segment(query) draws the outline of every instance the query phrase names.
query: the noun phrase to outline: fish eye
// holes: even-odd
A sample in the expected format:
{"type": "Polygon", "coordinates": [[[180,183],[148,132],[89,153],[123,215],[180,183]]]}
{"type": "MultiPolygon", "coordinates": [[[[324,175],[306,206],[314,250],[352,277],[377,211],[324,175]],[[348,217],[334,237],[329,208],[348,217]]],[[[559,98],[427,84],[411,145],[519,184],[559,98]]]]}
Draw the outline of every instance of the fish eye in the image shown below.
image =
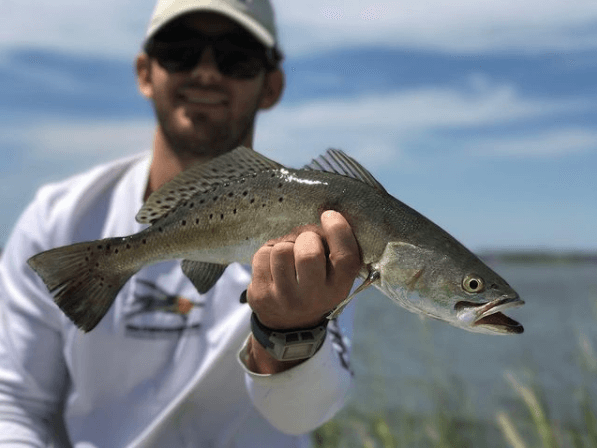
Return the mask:
{"type": "Polygon", "coordinates": [[[478,293],[484,291],[484,283],[483,279],[479,276],[475,274],[469,274],[463,279],[462,286],[465,291],[469,293],[478,293]]]}

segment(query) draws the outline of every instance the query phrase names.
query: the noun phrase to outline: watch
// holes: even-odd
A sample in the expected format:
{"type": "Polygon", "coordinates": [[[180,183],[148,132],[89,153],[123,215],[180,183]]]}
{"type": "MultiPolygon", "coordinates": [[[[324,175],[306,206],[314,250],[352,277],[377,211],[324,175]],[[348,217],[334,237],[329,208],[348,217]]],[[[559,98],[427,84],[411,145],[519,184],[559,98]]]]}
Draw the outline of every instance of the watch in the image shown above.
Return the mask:
{"type": "Polygon", "coordinates": [[[280,361],[289,361],[310,358],[316,353],[325,340],[328,318],[316,326],[309,328],[276,330],[267,327],[260,322],[254,312],[251,314],[251,328],[254,338],[276,359],[280,361]]]}

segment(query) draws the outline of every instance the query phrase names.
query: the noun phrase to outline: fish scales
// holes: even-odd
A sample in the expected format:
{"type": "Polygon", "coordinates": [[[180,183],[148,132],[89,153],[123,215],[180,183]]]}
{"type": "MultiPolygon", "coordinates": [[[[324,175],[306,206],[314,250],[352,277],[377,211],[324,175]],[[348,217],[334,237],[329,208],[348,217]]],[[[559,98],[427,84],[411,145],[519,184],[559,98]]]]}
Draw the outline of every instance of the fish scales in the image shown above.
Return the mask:
{"type": "MultiPolygon", "coordinates": [[[[332,150],[304,169],[288,169],[246,148],[239,148],[204,165],[191,168],[152,194],[137,216],[138,221],[151,225],[135,235],[77,244],[44,252],[31,258],[28,263],[42,278],[62,309],[78,325],[88,332],[99,322],[126,281],[143,266],[170,259],[183,259],[182,269],[201,293],[208,290],[217,280],[227,265],[234,262],[249,263],[254,252],[267,241],[287,234],[297,227],[318,223],[323,210],[339,211],[349,222],[361,249],[363,285],[356,292],[372,285],[409,310],[443,320],[467,330],[497,334],[520,333],[522,326],[501,313],[503,309],[523,303],[507,283],[460,243],[438,226],[388,193],[360,164],[339,151],[332,150]]],[[[350,299],[352,295],[334,312],[335,317],[350,299]]]]}
{"type": "MultiPolygon", "coordinates": [[[[354,180],[324,173],[282,169],[259,173],[251,178],[235,180],[204,193],[197,193],[170,214],[158,220],[149,229],[130,237],[137,241],[147,239],[149,246],[159,245],[161,251],[148,253],[144,261],[155,259],[188,258],[194,260],[216,262],[249,261],[253,252],[244,249],[248,241],[258,248],[266,241],[288,233],[295,227],[318,223],[320,213],[328,208],[346,213],[349,220],[353,222],[355,231],[362,235],[362,241],[378,242],[378,238],[369,238],[365,235],[376,217],[373,213],[381,198],[374,198],[378,193],[372,188],[367,189],[365,194],[359,191],[360,183],[354,180]],[[222,249],[223,245],[229,247],[240,247],[239,251],[226,255],[222,249]],[[355,206],[363,200],[368,204],[361,210],[355,206]],[[254,229],[252,223],[260,223],[254,229]]],[[[382,253],[384,244],[366,244],[369,253],[370,246],[373,257],[382,253]]]]}

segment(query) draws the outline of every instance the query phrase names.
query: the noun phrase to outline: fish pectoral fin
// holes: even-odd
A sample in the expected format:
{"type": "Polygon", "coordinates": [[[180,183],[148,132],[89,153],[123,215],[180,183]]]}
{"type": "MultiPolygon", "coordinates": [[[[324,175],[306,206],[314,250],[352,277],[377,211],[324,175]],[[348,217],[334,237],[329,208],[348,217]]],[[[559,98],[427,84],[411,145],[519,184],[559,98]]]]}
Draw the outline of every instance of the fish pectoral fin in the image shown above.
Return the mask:
{"type": "Polygon", "coordinates": [[[204,294],[212,288],[219,279],[228,265],[194,261],[190,260],[183,260],[181,266],[184,273],[191,281],[200,294],[204,294]]]}
{"type": "Polygon", "coordinates": [[[328,321],[334,319],[338,317],[348,304],[355,296],[369,287],[376,281],[380,278],[380,271],[370,268],[368,275],[361,285],[354,290],[352,294],[351,294],[333,309],[327,317],[328,321]]]}

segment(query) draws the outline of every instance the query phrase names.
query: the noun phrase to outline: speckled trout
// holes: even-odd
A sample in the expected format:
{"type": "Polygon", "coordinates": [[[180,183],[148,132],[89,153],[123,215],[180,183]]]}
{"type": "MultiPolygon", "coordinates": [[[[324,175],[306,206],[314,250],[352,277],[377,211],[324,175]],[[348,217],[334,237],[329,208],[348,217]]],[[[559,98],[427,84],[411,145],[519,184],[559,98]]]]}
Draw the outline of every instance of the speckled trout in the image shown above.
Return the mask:
{"type": "Polygon", "coordinates": [[[28,263],[42,279],[64,313],[84,331],[91,331],[104,316],[124,284],[144,266],[170,259],[180,259],[183,272],[201,293],[208,291],[219,279],[227,265],[234,262],[249,264],[252,256],[265,242],[288,234],[296,227],[319,223],[321,212],[334,209],[346,218],[358,241],[362,258],[360,286],[328,316],[333,319],[355,295],[370,286],[375,286],[398,304],[411,311],[445,321],[453,325],[470,331],[494,334],[514,334],[524,332],[520,324],[504,314],[504,310],[524,303],[508,283],[445,231],[411,208],[390,195],[364,167],[341,151],[330,150],[301,169],[290,169],[248,148],[240,147],[207,163],[194,165],[151,194],[135,219],[149,226],[137,234],[74,244],[45,251],[30,258],[28,263]]]}

